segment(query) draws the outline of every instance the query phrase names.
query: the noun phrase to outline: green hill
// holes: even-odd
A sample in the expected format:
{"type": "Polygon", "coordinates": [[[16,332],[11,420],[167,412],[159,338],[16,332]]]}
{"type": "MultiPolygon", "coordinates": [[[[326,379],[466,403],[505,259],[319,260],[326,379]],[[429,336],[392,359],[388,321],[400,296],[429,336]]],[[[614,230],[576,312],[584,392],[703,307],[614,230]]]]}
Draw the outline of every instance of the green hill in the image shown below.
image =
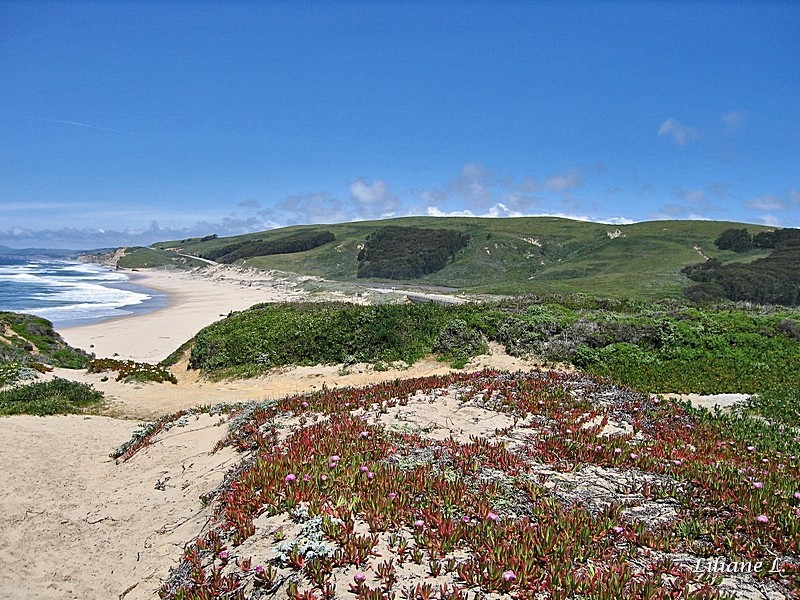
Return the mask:
{"type": "MultiPolygon", "coordinates": [[[[246,258],[238,263],[257,268],[281,270],[345,281],[358,280],[359,254],[370,235],[388,226],[448,230],[469,238],[466,246],[454,253],[440,270],[404,281],[423,286],[449,286],[475,293],[508,294],[530,293],[539,294],[579,292],[597,296],[655,298],[682,296],[683,289],[693,283],[680,271],[684,267],[702,262],[705,257],[717,258],[721,263],[748,262],[770,255],[768,248],[743,254],[717,248],[713,242],[724,230],[746,226],[752,234],[768,231],[767,227],[715,221],[659,221],[622,225],[610,225],[547,217],[530,217],[497,219],[470,217],[408,217],[394,219],[310,226],[303,225],[226,238],[210,237],[160,242],[152,247],[198,256],[207,256],[231,244],[258,240],[263,243],[277,242],[303,231],[331,232],[336,239],[307,251],[246,258]]],[[[393,281],[389,279],[370,278],[362,281],[393,281]]]]}

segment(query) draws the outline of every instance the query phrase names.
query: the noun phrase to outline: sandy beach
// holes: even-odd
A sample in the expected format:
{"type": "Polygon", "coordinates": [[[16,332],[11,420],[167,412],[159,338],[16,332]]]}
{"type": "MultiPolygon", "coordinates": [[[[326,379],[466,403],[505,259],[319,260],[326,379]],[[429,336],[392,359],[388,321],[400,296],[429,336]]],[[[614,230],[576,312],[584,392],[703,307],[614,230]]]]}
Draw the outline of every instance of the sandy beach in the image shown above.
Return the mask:
{"type": "Polygon", "coordinates": [[[148,313],[130,315],[93,324],[64,328],[57,330],[68,343],[100,357],[114,357],[144,362],[159,362],[204,327],[226,316],[229,312],[243,310],[257,303],[296,300],[303,296],[284,282],[265,276],[258,277],[249,272],[231,268],[222,268],[196,272],[188,272],[157,270],[128,272],[132,283],[168,293],[170,298],[167,307],[148,313]]]}

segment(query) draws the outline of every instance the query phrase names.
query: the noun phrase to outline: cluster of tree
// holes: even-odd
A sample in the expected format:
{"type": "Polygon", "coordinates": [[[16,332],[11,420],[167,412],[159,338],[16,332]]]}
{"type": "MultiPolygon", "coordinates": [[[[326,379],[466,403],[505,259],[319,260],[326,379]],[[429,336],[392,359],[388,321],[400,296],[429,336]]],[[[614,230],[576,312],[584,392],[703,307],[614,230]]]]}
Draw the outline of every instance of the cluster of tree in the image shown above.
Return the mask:
{"type": "Polygon", "coordinates": [[[199,256],[207,259],[229,264],[241,259],[250,258],[256,256],[263,256],[303,252],[320,246],[335,240],[334,234],[329,231],[301,230],[290,235],[276,240],[251,240],[238,242],[207,251],[199,256]]]}
{"type": "Polygon", "coordinates": [[[766,231],[751,235],[746,228],[740,229],[731,228],[722,232],[715,241],[715,245],[722,250],[730,249],[736,252],[746,252],[754,248],[765,249],[787,247],[800,245],[800,229],[780,229],[772,231],[766,231]]]}
{"type": "Polygon", "coordinates": [[[412,227],[388,226],[375,231],[368,236],[357,258],[359,262],[357,276],[361,278],[375,277],[399,280],[413,279],[441,270],[447,263],[448,259],[455,260],[456,253],[469,243],[470,238],[467,234],[443,229],[427,229],[412,227]]]}
{"type": "Polygon", "coordinates": [[[715,244],[720,248],[743,252],[753,247],[774,249],[770,256],[747,263],[722,264],[718,259],[711,259],[703,263],[686,267],[681,271],[698,284],[686,289],[686,296],[695,301],[726,299],[737,301],[749,301],[763,304],[800,305],[800,229],[786,229],[760,233],[751,237],[746,229],[729,229],[718,237],[715,244]]]}

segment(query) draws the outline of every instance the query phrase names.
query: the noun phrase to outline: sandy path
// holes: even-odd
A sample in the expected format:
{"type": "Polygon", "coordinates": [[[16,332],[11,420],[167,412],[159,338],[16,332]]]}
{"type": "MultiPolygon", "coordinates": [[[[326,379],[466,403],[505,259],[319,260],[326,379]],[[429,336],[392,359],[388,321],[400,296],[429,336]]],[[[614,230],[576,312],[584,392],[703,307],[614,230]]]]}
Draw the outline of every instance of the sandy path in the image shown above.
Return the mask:
{"type": "Polygon", "coordinates": [[[108,455],[110,451],[128,439],[135,423],[103,417],[72,416],[46,417],[17,416],[0,419],[0,485],[4,491],[0,505],[0,597],[9,600],[49,599],[102,600],[117,599],[129,589],[125,599],[156,598],[155,592],[171,566],[180,557],[183,544],[198,534],[208,516],[197,498],[216,486],[236,456],[228,450],[212,455],[208,451],[226,430],[215,426],[216,420],[206,416],[193,421],[184,429],[173,428],[126,463],[117,465],[108,455]],[[154,489],[158,481],[164,482],[164,490],[154,489]]]}

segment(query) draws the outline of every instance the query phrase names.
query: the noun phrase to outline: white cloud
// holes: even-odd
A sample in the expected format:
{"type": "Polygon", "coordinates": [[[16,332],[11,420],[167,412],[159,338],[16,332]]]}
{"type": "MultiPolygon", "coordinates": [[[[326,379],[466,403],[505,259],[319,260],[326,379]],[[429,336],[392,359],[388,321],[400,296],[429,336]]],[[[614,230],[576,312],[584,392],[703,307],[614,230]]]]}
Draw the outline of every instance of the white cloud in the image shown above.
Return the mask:
{"type": "Polygon", "coordinates": [[[699,190],[691,190],[689,191],[684,191],[680,192],[680,197],[687,201],[687,202],[698,203],[705,201],[706,195],[703,191],[699,190]]]}
{"type": "Polygon", "coordinates": [[[530,213],[526,214],[511,209],[502,203],[497,203],[482,214],[477,214],[470,210],[446,211],[442,210],[435,206],[431,206],[427,207],[426,212],[428,216],[443,217],[472,217],[495,218],[520,217],[554,217],[587,222],[618,225],[623,225],[635,223],[636,221],[626,217],[607,217],[603,218],[577,214],[560,212],[556,213],[530,213]]]}
{"type": "Polygon", "coordinates": [[[350,221],[355,219],[355,213],[339,199],[327,192],[310,192],[301,194],[296,194],[288,196],[272,207],[258,212],[259,216],[284,225],[330,223],[350,221]]]}
{"type": "Polygon", "coordinates": [[[237,207],[247,209],[257,209],[261,208],[261,203],[258,199],[254,198],[250,198],[243,201],[238,204],[237,207]]]}
{"type": "Polygon", "coordinates": [[[0,230],[0,244],[7,244],[13,247],[52,247],[78,249],[89,249],[105,247],[148,245],[157,241],[195,237],[216,233],[221,236],[233,235],[272,228],[276,224],[253,217],[246,219],[227,217],[216,223],[202,221],[190,226],[180,227],[161,226],[157,221],[152,221],[148,227],[115,229],[92,227],[66,227],[55,229],[34,230],[26,228],[14,227],[7,230],[0,230]]]}
{"type": "Polygon", "coordinates": [[[356,213],[358,217],[364,219],[375,218],[388,215],[397,209],[400,204],[399,199],[391,193],[385,181],[377,180],[369,185],[365,179],[361,178],[350,183],[350,197],[356,206],[356,213]]]}
{"type": "Polygon", "coordinates": [[[795,189],[789,189],[787,193],[788,200],[793,204],[800,205],[800,192],[795,189]]]}
{"type": "Polygon", "coordinates": [[[700,140],[702,136],[699,131],[692,127],[681,123],[677,120],[670,117],[662,124],[658,131],[659,137],[670,137],[679,145],[684,146],[693,141],[700,140]]]}
{"type": "Polygon", "coordinates": [[[783,210],[787,208],[786,203],[780,198],[774,195],[764,195],[745,204],[746,208],[750,210],[762,210],[766,211],[783,210]]]}
{"type": "Polygon", "coordinates": [[[463,166],[461,171],[456,179],[452,180],[447,186],[450,191],[465,201],[471,206],[480,207],[485,207],[492,204],[493,198],[491,189],[494,183],[494,176],[479,163],[468,163],[463,166]]]}
{"type": "Polygon", "coordinates": [[[581,176],[577,169],[573,169],[567,172],[555,174],[545,180],[543,186],[547,190],[558,192],[562,192],[579,187],[583,185],[583,181],[581,176]]]}
{"type": "Polygon", "coordinates": [[[781,225],[780,219],[772,215],[766,214],[759,217],[761,221],[764,225],[769,226],[777,227],[781,225]]]}
{"type": "Polygon", "coordinates": [[[745,110],[731,110],[722,115],[721,120],[723,124],[729,132],[732,132],[739,128],[745,121],[747,114],[745,110]]]}

